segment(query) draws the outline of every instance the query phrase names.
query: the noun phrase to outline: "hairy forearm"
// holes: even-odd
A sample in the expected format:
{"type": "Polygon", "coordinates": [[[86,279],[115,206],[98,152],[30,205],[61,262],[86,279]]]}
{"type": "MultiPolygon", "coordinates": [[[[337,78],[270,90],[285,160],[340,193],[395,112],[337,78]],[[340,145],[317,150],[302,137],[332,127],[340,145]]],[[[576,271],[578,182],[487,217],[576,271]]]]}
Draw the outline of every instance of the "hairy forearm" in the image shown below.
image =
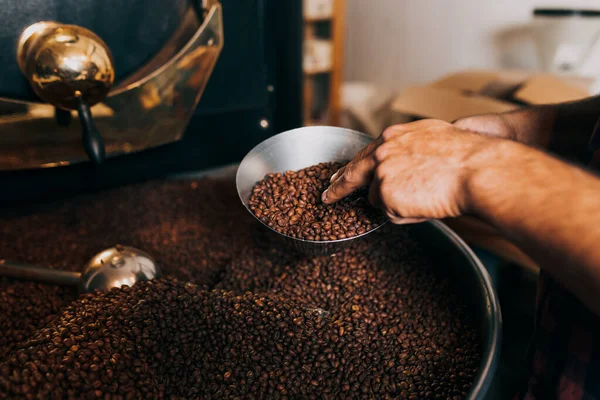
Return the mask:
{"type": "Polygon", "coordinates": [[[600,226],[600,180],[584,171],[536,150],[517,143],[498,140],[495,146],[478,156],[486,159],[485,168],[476,169],[467,183],[470,211],[491,223],[526,252],[542,267],[568,288],[593,311],[600,314],[600,226]]]}

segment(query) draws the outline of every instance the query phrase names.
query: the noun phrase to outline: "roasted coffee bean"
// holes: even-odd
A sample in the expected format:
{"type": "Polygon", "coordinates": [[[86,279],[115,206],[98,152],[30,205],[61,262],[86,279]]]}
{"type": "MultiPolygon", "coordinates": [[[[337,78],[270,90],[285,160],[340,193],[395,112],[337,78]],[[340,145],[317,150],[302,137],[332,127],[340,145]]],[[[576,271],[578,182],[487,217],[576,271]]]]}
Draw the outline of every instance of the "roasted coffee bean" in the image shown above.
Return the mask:
{"type": "Polygon", "coordinates": [[[343,239],[353,237],[369,231],[380,225],[384,220],[383,214],[371,206],[367,199],[367,188],[361,188],[349,196],[332,205],[324,205],[321,200],[321,194],[330,185],[330,177],[343,165],[338,163],[322,163],[297,171],[269,174],[261,181],[256,184],[249,201],[250,210],[264,223],[279,232],[292,237],[308,240],[323,241],[343,239]],[[276,220],[276,224],[271,223],[276,220]]]}
{"type": "MultiPolygon", "coordinates": [[[[367,238],[331,256],[307,258],[278,247],[241,205],[231,181],[202,180],[148,183],[74,198],[14,215],[0,216],[0,253],[3,258],[76,271],[96,252],[118,242],[138,247],[154,255],[169,277],[101,293],[77,296],[76,290],[0,278],[0,398],[102,398],[106,399],[169,398],[400,398],[464,398],[472,385],[480,360],[480,342],[468,309],[456,295],[456,288],[439,273],[434,263],[410,237],[410,227],[384,227],[367,238]]],[[[257,204],[255,208],[271,214],[281,206],[290,207],[279,219],[321,213],[324,223],[313,229],[313,235],[324,236],[323,229],[343,229],[345,218],[361,229],[362,211],[353,207],[340,213],[324,208],[314,211],[319,197],[308,189],[296,188],[296,197],[257,204]]],[[[298,171],[298,177],[327,178],[328,172],[298,171]]],[[[284,189],[278,188],[278,196],[288,196],[284,189]]]]}

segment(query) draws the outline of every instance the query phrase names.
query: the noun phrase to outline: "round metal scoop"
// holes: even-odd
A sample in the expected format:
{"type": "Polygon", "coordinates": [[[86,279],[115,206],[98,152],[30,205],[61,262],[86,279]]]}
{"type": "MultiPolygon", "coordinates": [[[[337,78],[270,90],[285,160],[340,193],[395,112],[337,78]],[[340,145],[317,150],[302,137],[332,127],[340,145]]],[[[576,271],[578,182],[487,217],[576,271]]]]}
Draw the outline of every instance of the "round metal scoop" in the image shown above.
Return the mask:
{"type": "MultiPolygon", "coordinates": [[[[236,182],[238,194],[243,204],[254,217],[254,213],[249,209],[249,200],[254,186],[268,174],[276,172],[295,171],[323,162],[338,162],[345,163],[352,159],[356,154],[374,139],[362,133],[344,128],[321,126],[313,126],[294,129],[274,136],[262,142],[249,152],[242,161],[238,168],[236,182]]],[[[324,255],[333,253],[341,249],[352,241],[370,233],[382,226],[385,222],[375,228],[360,235],[349,238],[327,241],[313,241],[300,239],[285,235],[263,224],[265,226],[298,250],[308,255],[324,255]]]]}
{"type": "Polygon", "coordinates": [[[162,273],[159,267],[151,256],[140,250],[131,247],[118,246],[104,250],[97,254],[86,264],[82,273],[50,269],[41,267],[10,263],[0,260],[0,276],[36,281],[44,283],[69,286],[77,286],[80,293],[88,293],[95,290],[108,291],[113,288],[118,288],[124,285],[131,286],[138,282],[160,278],[162,273]]]}

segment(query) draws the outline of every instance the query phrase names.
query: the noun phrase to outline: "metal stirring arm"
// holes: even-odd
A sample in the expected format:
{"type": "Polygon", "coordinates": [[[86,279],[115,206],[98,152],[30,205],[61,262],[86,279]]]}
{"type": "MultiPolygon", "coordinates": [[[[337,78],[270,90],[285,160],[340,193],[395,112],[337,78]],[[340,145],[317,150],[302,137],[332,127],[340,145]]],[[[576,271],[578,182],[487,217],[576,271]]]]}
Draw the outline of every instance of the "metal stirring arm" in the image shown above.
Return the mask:
{"type": "Polygon", "coordinates": [[[50,284],[69,286],[79,286],[81,273],[46,268],[22,264],[18,264],[8,263],[0,259],[0,276],[4,276],[14,278],[50,284]]]}
{"type": "Polygon", "coordinates": [[[0,276],[8,277],[64,286],[77,286],[80,293],[90,293],[96,290],[106,292],[114,288],[120,288],[124,286],[133,286],[136,282],[156,279],[162,276],[161,270],[152,257],[141,250],[130,247],[117,245],[111,248],[106,249],[95,255],[85,266],[82,273],[58,270],[16,263],[9,263],[0,259],[0,276]]]}

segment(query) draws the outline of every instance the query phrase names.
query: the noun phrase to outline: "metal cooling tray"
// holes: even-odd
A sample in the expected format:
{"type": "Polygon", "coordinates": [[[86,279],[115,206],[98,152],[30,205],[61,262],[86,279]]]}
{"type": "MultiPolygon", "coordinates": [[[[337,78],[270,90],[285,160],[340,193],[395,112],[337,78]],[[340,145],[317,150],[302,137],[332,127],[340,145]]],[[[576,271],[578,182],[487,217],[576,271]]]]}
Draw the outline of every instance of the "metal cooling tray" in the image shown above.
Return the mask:
{"type": "MultiPolygon", "coordinates": [[[[479,332],[482,342],[482,359],[473,385],[466,400],[487,399],[499,362],[502,338],[502,317],[498,297],[486,268],[466,243],[453,231],[446,225],[439,221],[429,221],[411,226],[411,234],[433,258],[436,262],[438,273],[443,274],[462,290],[459,294],[472,311],[475,324],[479,327],[479,332]]],[[[238,164],[234,164],[218,168],[175,176],[171,179],[187,179],[214,178],[230,180],[235,183],[238,164]]]]}

